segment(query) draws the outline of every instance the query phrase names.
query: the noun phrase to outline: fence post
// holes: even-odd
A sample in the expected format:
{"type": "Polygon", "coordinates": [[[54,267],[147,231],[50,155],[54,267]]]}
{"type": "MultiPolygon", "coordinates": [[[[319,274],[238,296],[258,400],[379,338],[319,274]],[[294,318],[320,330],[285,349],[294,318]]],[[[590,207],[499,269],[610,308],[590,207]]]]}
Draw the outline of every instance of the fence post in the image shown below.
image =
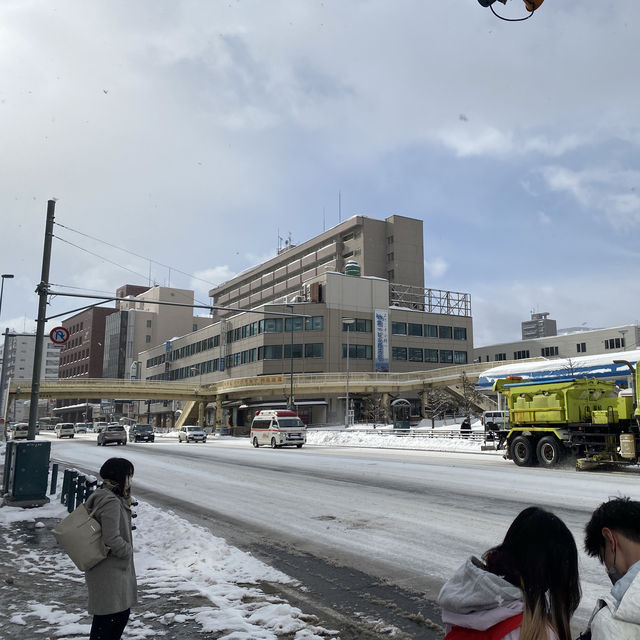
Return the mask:
{"type": "Polygon", "coordinates": [[[85,497],[86,483],[86,477],[83,475],[78,475],[76,481],[75,504],[74,508],[78,505],[84,502],[85,497]]]}
{"type": "Polygon", "coordinates": [[[57,487],[57,478],[59,466],[57,462],[52,464],[51,474],[50,495],[54,495],[57,487]]]}

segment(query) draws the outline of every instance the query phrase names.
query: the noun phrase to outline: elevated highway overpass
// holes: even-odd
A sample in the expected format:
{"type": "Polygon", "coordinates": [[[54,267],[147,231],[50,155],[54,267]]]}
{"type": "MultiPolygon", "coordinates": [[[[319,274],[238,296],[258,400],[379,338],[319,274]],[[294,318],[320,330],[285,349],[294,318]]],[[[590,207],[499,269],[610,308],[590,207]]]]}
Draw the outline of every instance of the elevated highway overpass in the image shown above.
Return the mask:
{"type": "MultiPolygon", "coordinates": [[[[39,397],[54,399],[103,399],[156,401],[177,400],[186,404],[180,419],[182,423],[194,417],[195,412],[201,419],[206,405],[211,402],[221,408],[224,401],[248,401],[253,398],[280,400],[289,394],[291,377],[288,373],[264,376],[229,378],[210,383],[194,384],[195,377],[186,382],[109,379],[61,379],[40,381],[39,397]]],[[[461,382],[463,373],[468,381],[475,384],[482,373],[488,368],[486,363],[477,363],[409,373],[391,373],[349,372],[349,386],[351,393],[365,395],[374,393],[401,396],[410,393],[420,393],[430,389],[443,389],[459,399],[462,395],[461,382]]],[[[344,393],[347,381],[347,373],[318,373],[314,374],[294,374],[293,389],[295,398],[344,393]]],[[[29,399],[31,392],[31,379],[13,379],[9,387],[10,400],[29,399]]],[[[482,395],[472,403],[477,411],[493,408],[494,402],[482,395]]]]}

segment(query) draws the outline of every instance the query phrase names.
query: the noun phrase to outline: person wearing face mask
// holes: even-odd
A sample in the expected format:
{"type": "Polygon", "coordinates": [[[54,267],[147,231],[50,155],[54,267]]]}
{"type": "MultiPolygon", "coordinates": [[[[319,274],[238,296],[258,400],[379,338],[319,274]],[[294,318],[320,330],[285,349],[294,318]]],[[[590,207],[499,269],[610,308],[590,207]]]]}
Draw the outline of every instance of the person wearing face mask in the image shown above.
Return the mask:
{"type": "Polygon", "coordinates": [[[603,503],[594,511],[590,520],[585,529],[585,550],[588,555],[599,558],[605,567],[613,586],[610,592],[598,599],[587,630],[581,637],[593,640],[640,640],[640,502],[634,501],[627,497],[612,498],[603,503]]]}
{"type": "Polygon", "coordinates": [[[85,579],[88,589],[88,611],[93,617],[90,635],[90,640],[120,640],[129,618],[131,607],[137,603],[137,584],[133,557],[131,500],[130,489],[135,466],[128,460],[123,458],[110,458],[101,466],[100,475],[104,483],[87,499],[86,508],[101,525],[104,544],[110,549],[106,558],[91,569],[85,572],[85,579]]]}

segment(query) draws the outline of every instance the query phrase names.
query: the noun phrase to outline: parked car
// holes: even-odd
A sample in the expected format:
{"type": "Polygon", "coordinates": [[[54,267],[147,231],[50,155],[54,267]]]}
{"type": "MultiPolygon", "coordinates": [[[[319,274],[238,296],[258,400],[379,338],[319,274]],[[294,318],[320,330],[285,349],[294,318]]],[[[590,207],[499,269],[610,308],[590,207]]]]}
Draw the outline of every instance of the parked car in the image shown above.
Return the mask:
{"type": "Polygon", "coordinates": [[[97,446],[104,445],[111,443],[114,443],[118,445],[126,445],[127,441],[127,434],[125,429],[122,425],[116,424],[108,424],[103,430],[98,433],[97,440],[97,446]]]}
{"type": "Polygon", "coordinates": [[[87,423],[82,422],[78,422],[80,423],[75,423],[75,433],[87,433],[88,427],[87,423]]]}
{"type": "Polygon", "coordinates": [[[202,428],[198,426],[183,426],[178,432],[178,438],[179,442],[206,442],[206,435],[202,428]]]}
{"type": "Polygon", "coordinates": [[[129,438],[134,442],[144,441],[145,442],[154,442],[155,437],[152,425],[146,424],[135,424],[130,427],[129,432],[129,438]]]}
{"type": "Polygon", "coordinates": [[[65,437],[73,438],[75,433],[75,427],[74,423],[61,423],[56,424],[55,432],[58,439],[65,437]]]}
{"type": "Polygon", "coordinates": [[[13,440],[24,439],[28,439],[28,423],[16,423],[10,426],[10,438],[13,440]]]}

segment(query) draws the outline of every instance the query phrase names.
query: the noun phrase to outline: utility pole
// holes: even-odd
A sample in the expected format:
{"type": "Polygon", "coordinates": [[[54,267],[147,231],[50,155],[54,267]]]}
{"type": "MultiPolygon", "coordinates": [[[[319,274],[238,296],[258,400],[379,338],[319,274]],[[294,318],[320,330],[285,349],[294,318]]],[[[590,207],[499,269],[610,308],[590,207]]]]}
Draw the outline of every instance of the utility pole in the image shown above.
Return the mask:
{"type": "Polygon", "coordinates": [[[36,425],[38,414],[38,408],[42,355],[44,344],[44,332],[46,320],[47,303],[49,286],[49,279],[55,207],[55,200],[48,200],[44,245],[42,265],[41,280],[36,289],[39,299],[33,370],[32,374],[29,416],[28,439],[35,440],[36,434],[36,425]]]}

